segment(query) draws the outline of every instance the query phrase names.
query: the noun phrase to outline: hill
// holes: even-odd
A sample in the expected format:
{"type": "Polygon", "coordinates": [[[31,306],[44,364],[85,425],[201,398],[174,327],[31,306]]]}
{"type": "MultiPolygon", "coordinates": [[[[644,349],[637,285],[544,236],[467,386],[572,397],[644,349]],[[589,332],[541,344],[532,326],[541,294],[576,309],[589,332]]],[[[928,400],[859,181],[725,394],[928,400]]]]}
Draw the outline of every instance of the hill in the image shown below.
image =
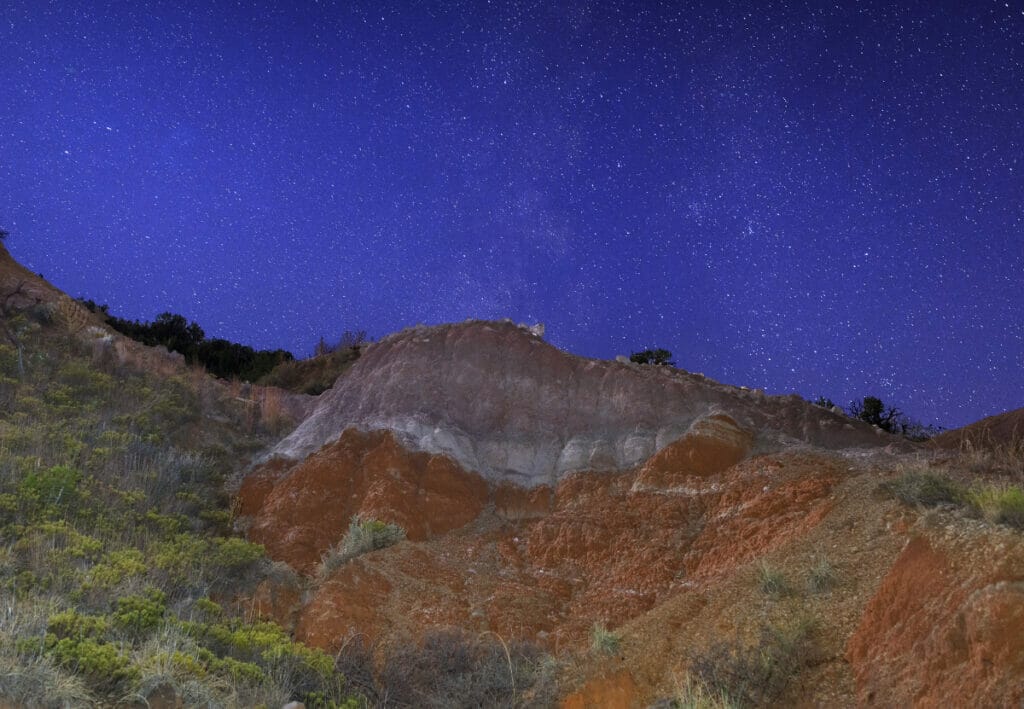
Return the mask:
{"type": "Polygon", "coordinates": [[[638,706],[680,693],[677,678],[748,704],[926,703],[998,704],[1022,699],[1024,644],[999,630],[1024,613],[1024,543],[1014,516],[1015,495],[976,487],[962,463],[794,397],[771,397],[671,368],[589,360],[558,351],[524,328],[505,322],[472,322],[402,331],[371,346],[297,428],[243,481],[237,499],[250,538],[306,576],[304,591],[282,607],[265,607],[304,642],[336,652],[363,641],[377,648],[415,641],[433,628],[455,627],[532,643],[571,659],[560,676],[568,706],[638,706]],[[360,521],[379,520],[404,528],[407,540],[354,559],[345,550],[360,521]]]}
{"type": "Polygon", "coordinates": [[[824,705],[1009,706],[1024,696],[1024,571],[1024,460],[1011,435],[1016,413],[939,437],[938,445],[913,443],[790,396],[770,396],[671,367],[587,359],[557,350],[530,329],[507,322],[474,321],[398,332],[333,363],[316,363],[290,374],[298,387],[341,373],[319,397],[218,380],[174,354],[124,338],[0,249],[0,285],[6,341],[0,345],[0,616],[0,705],[17,706],[281,706],[295,699],[309,706],[691,706],[701,697],[711,706],[824,705]]]}

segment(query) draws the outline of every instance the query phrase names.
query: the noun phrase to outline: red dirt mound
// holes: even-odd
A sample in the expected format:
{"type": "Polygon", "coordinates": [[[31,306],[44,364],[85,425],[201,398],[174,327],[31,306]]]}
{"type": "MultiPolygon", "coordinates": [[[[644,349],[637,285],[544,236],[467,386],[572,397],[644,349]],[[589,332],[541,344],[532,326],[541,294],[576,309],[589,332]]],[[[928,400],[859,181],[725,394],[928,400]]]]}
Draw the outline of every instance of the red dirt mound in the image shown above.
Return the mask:
{"type": "Polygon", "coordinates": [[[899,556],[864,613],[861,623],[848,644],[847,654],[857,681],[858,698],[861,703],[926,707],[949,706],[1018,706],[1024,699],[1024,543],[1017,534],[981,529],[914,537],[899,556]]]}

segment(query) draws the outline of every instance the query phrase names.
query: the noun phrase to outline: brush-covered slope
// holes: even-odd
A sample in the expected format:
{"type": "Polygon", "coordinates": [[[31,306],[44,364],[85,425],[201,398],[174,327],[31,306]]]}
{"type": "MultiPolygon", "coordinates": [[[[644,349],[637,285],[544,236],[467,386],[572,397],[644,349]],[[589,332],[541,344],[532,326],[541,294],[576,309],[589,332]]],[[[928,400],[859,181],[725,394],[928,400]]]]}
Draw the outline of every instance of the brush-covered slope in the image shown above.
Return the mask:
{"type": "Polygon", "coordinates": [[[756,432],[755,450],[775,450],[798,441],[828,448],[886,444],[892,440],[861,424],[808,403],[796,396],[770,397],[759,392],[718,384],[704,377],[669,368],[583,358],[560,351],[526,329],[507,322],[475,322],[408,329],[373,344],[332,389],[324,394],[310,417],[274,449],[271,455],[298,461],[338,438],[346,429],[390,430],[407,449],[446,455],[492,482],[509,481],[526,487],[556,483],[567,473],[583,470],[627,470],[682,436],[696,420],[717,413],[729,415],[742,428],[756,432]]]}

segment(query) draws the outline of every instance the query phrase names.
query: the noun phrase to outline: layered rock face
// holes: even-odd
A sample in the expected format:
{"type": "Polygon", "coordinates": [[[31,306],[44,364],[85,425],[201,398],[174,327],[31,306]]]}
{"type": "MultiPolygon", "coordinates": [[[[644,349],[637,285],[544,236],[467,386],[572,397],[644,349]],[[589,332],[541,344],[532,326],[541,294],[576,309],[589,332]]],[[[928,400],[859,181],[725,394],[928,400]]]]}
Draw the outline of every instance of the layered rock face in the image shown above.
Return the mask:
{"type": "Polygon", "coordinates": [[[238,493],[238,513],[251,523],[248,536],[308,579],[265,582],[248,606],[251,613],[277,619],[305,643],[335,652],[357,635],[378,648],[414,639],[429,628],[454,627],[586,656],[590,629],[598,622],[622,634],[621,652],[568,684],[564,706],[644,706],[672,694],[698,654],[713,655],[715,648],[749,649],[763,627],[786,628],[800,619],[813,621],[815,661],[802,664],[780,705],[833,706],[1015,706],[1023,699],[1024,545],[1019,533],[945,511],[920,513],[890,498],[879,484],[927,462],[925,447],[899,456],[910,445],[793,397],[769,397],[668,368],[589,360],[559,352],[530,331],[507,323],[473,323],[407,330],[372,346],[263,465],[249,474],[238,493]],[[322,554],[343,537],[353,514],[399,523],[408,531],[408,540],[353,559],[332,570],[317,569],[322,554]],[[764,590],[765,573],[784,579],[780,593],[764,590]]]}
{"type": "Polygon", "coordinates": [[[756,451],[776,450],[787,443],[802,442],[828,448],[889,443],[870,428],[795,397],[766,397],[762,393],[718,384],[701,376],[661,367],[586,359],[560,351],[529,330],[506,322],[477,322],[405,330],[372,345],[346,375],[322,397],[312,415],[274,449],[270,455],[299,461],[339,437],[345,429],[390,430],[407,449],[445,455],[492,482],[511,482],[521,486],[554,485],[568,473],[585,470],[627,471],[679,438],[701,417],[725,414],[740,428],[758,432],[747,447],[756,451]]]}

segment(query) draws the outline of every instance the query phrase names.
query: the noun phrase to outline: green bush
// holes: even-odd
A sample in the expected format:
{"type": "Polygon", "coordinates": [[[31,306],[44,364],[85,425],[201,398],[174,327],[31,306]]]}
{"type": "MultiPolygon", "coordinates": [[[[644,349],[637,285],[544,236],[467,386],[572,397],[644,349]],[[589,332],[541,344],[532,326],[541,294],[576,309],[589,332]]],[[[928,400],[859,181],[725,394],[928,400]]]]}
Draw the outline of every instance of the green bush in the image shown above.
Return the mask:
{"type": "Polygon", "coordinates": [[[78,492],[78,486],[81,480],[81,473],[74,469],[66,466],[54,466],[45,470],[28,473],[19,485],[18,493],[21,498],[33,508],[48,507],[58,510],[66,510],[77,502],[78,492]]]}
{"type": "Polygon", "coordinates": [[[932,507],[945,504],[959,505],[965,501],[965,489],[959,484],[947,477],[931,473],[907,473],[882,485],[881,489],[905,504],[932,507]]]}
{"type": "Polygon", "coordinates": [[[112,619],[115,625],[135,636],[139,637],[153,630],[163,621],[166,610],[166,596],[162,591],[150,588],[143,595],[135,595],[119,598],[116,604],[116,608],[112,614],[112,619]]]}
{"type": "Polygon", "coordinates": [[[50,616],[47,627],[47,632],[60,639],[65,638],[76,640],[88,638],[104,638],[110,630],[110,623],[104,616],[81,614],[74,610],[66,610],[50,616]]]}
{"type": "Polygon", "coordinates": [[[1016,486],[999,487],[993,486],[981,486],[968,491],[965,496],[968,503],[975,510],[986,518],[993,522],[1007,525],[1016,529],[1024,530],[1024,489],[1016,486]]]}
{"type": "Polygon", "coordinates": [[[103,589],[111,589],[120,583],[145,574],[147,570],[143,553],[139,549],[129,548],[110,551],[102,557],[101,561],[93,566],[89,571],[86,583],[91,587],[97,587],[103,589]]]}
{"type": "Polygon", "coordinates": [[[99,691],[109,691],[117,686],[137,680],[140,675],[139,669],[133,666],[129,657],[120,647],[112,643],[99,641],[91,638],[77,639],[66,637],[58,639],[55,635],[46,635],[46,651],[57,663],[82,675],[99,691]]]}

